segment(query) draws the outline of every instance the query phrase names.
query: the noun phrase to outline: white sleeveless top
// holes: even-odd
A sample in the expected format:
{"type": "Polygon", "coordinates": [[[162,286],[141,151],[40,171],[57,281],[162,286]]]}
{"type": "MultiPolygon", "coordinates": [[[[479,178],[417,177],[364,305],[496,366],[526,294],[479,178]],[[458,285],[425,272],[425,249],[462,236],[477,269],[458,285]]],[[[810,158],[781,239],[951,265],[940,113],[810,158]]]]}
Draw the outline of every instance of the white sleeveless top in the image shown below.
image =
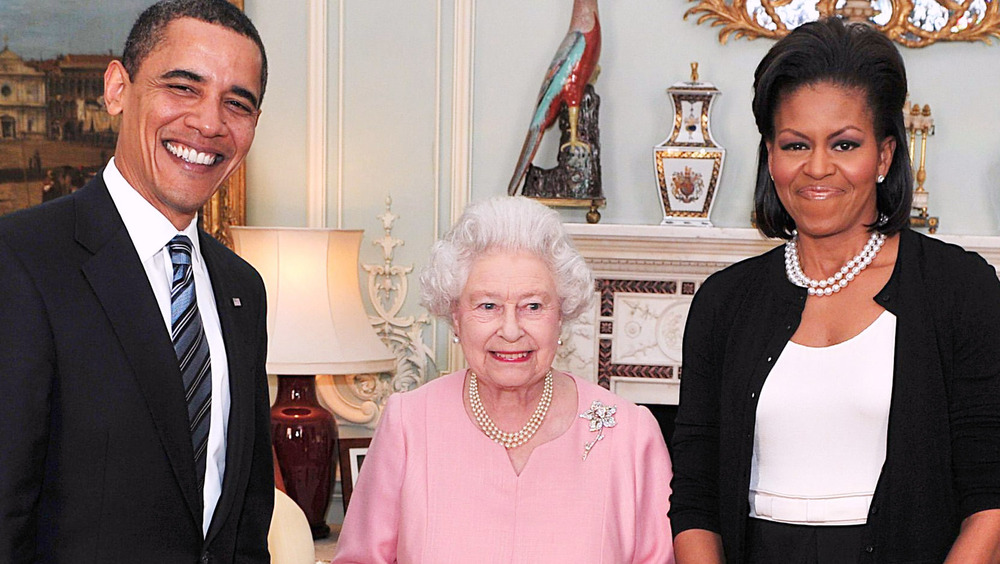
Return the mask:
{"type": "Polygon", "coordinates": [[[893,372],[896,317],[886,310],[867,328],[850,340],[827,347],[808,347],[789,341],[769,374],[761,391],[757,409],[749,495],[751,517],[786,523],[813,525],[852,525],[865,523],[874,490],[885,460],[888,421],[893,372]]]}

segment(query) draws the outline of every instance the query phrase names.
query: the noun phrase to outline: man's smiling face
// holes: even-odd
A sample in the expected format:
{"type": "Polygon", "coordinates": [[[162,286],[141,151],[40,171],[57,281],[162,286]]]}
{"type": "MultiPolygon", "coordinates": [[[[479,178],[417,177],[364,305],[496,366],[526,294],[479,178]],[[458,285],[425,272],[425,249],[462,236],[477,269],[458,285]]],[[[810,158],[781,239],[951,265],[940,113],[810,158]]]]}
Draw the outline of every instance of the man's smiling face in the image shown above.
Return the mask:
{"type": "Polygon", "coordinates": [[[123,114],[115,156],[116,166],[131,185],[179,229],[185,227],[225,180],[243,161],[252,143],[259,112],[258,105],[261,93],[261,54],[253,40],[227,28],[191,18],[180,18],[166,25],[161,40],[142,62],[135,76],[130,77],[119,62],[112,62],[105,74],[105,97],[110,114],[123,114]]]}

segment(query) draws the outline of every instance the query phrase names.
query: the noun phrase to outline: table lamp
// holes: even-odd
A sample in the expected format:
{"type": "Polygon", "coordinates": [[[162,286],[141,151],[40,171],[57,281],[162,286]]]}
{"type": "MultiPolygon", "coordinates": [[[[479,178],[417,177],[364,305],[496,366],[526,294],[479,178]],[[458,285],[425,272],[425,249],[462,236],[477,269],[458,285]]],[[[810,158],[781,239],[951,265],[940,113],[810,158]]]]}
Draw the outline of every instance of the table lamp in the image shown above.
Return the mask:
{"type": "Polygon", "coordinates": [[[267,293],[267,325],[268,335],[267,372],[278,376],[278,394],[271,411],[273,444],[288,494],[305,512],[315,539],[330,535],[325,516],[329,504],[336,457],[337,430],[334,417],[317,402],[315,376],[388,372],[394,370],[396,359],[372,328],[361,298],[358,275],[359,253],[363,230],[232,227],[235,251],[256,268],[263,278],[267,293]]]}

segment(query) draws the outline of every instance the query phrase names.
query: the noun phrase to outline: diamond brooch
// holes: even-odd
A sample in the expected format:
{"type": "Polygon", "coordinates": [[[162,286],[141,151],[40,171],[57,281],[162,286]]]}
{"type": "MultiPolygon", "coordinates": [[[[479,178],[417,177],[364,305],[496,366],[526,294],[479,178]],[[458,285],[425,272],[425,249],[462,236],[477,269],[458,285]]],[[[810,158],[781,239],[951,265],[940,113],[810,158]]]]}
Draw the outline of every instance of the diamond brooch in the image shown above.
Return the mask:
{"type": "Polygon", "coordinates": [[[583,456],[585,462],[589,453],[596,443],[604,438],[604,429],[615,427],[617,423],[614,417],[617,410],[616,406],[612,405],[606,405],[598,400],[594,400],[588,410],[578,416],[580,417],[589,420],[589,431],[599,433],[594,439],[585,445],[583,456]]]}

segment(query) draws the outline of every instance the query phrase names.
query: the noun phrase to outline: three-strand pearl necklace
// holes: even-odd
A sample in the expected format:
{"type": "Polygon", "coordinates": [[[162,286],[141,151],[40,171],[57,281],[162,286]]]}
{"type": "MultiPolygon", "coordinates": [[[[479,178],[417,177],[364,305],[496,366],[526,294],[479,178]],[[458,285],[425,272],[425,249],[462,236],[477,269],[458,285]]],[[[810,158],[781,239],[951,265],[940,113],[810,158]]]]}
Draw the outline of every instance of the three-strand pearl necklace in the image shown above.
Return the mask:
{"type": "Polygon", "coordinates": [[[545,377],[542,395],[534,412],[523,428],[516,432],[508,433],[499,429],[489,416],[482,403],[478,389],[478,383],[476,374],[470,371],[469,376],[469,397],[470,405],[478,425],[487,437],[508,449],[516,448],[530,440],[540,427],[551,404],[553,393],[553,374],[550,369],[545,377]]]}
{"type": "Polygon", "coordinates": [[[886,236],[878,232],[873,232],[865,246],[859,254],[849,261],[834,275],[823,280],[816,280],[807,277],[802,270],[797,249],[798,233],[785,246],[785,260],[786,274],[789,281],[800,287],[807,288],[809,295],[822,297],[829,296],[842,290],[858,275],[871,264],[886,240],[886,236]]]}

